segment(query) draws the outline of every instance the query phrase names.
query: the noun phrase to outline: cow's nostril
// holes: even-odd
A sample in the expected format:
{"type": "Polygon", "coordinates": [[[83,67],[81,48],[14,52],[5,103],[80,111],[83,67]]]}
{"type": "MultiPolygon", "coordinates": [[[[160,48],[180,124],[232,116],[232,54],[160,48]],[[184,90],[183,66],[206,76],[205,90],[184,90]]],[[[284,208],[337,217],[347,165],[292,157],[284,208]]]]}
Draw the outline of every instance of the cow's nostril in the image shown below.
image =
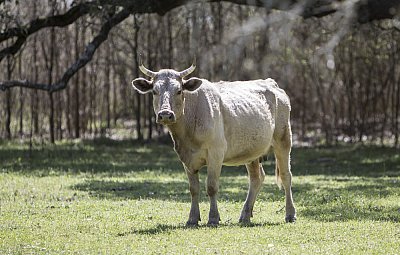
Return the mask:
{"type": "Polygon", "coordinates": [[[158,113],[158,117],[159,121],[166,121],[164,120],[170,121],[174,121],[175,119],[174,113],[171,111],[166,110],[162,111],[158,113]]]}

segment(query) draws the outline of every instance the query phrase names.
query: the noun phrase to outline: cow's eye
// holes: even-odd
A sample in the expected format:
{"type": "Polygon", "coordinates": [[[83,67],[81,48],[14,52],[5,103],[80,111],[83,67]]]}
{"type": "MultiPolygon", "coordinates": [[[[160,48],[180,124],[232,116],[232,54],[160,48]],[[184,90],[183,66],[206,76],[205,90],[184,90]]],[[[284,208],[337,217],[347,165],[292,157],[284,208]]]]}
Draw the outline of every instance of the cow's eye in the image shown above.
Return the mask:
{"type": "Polygon", "coordinates": [[[182,94],[182,90],[178,90],[177,93],[178,95],[182,94]]]}

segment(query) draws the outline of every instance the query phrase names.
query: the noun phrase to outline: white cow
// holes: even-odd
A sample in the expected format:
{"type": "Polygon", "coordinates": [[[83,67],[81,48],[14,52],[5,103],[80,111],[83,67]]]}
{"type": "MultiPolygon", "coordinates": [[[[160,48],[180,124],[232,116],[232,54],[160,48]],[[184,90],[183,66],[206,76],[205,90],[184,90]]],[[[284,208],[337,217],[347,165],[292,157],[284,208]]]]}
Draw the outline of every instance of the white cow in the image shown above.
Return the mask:
{"type": "Polygon", "coordinates": [[[194,65],[181,72],[169,69],[163,69],[157,72],[152,71],[146,68],[141,63],[140,70],[152,80],[138,78],[132,81],[133,87],[141,93],[153,92],[153,104],[157,122],[167,127],[174,142],[174,148],[182,163],[188,177],[192,203],[187,225],[197,225],[200,220],[199,199],[199,177],[198,172],[203,166],[207,166],[207,193],[210,199],[209,225],[217,225],[220,220],[217,204],[217,195],[219,187],[219,179],[222,165],[235,166],[245,164],[249,177],[249,188],[246,200],[238,222],[249,223],[256,197],[259,192],[265,176],[263,168],[258,159],[267,153],[272,146],[276,159],[276,175],[278,186],[283,185],[286,196],[286,222],[293,222],[297,219],[293,202],[291,188],[290,153],[291,149],[290,104],[288,96],[276,83],[273,79],[246,81],[224,82],[213,83],[204,79],[192,78],[187,80],[183,78],[195,70],[194,65]]]}

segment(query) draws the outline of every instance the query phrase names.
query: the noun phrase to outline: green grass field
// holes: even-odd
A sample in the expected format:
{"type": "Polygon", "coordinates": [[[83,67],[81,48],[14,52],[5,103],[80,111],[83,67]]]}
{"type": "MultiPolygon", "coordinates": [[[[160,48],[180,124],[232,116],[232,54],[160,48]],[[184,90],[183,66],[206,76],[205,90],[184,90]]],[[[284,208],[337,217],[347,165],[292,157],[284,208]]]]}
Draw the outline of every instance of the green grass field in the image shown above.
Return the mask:
{"type": "MultiPolygon", "coordinates": [[[[253,224],[248,226],[238,224],[241,207],[244,202],[247,190],[247,178],[245,167],[227,167],[222,170],[219,204],[222,225],[215,228],[206,226],[208,214],[208,199],[203,188],[201,205],[202,222],[198,228],[186,228],[184,224],[189,216],[190,198],[185,174],[171,146],[154,144],[136,145],[131,142],[94,141],[90,142],[81,142],[38,146],[30,153],[27,145],[0,143],[0,254],[210,254],[400,254],[400,156],[398,150],[390,148],[355,146],[346,145],[332,148],[295,148],[292,153],[293,193],[299,217],[295,224],[284,224],[284,194],[274,183],[274,161],[272,155],[264,162],[267,178],[255,205],[253,224]]],[[[206,172],[203,168],[200,176],[203,187],[206,172]]]]}

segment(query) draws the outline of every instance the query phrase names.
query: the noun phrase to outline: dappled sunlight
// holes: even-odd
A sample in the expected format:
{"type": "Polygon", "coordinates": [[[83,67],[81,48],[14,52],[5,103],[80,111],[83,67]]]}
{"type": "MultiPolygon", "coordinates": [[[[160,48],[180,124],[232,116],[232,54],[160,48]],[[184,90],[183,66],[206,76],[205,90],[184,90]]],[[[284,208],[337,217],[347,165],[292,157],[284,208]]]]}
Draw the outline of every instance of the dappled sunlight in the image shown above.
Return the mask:
{"type": "Polygon", "coordinates": [[[292,173],[295,175],[319,175],[317,174],[348,176],[391,176],[396,177],[400,176],[398,151],[394,148],[372,146],[344,145],[346,146],[306,148],[294,148],[292,154],[292,173]]]}
{"type": "Polygon", "coordinates": [[[200,170],[200,210],[201,220],[198,227],[185,227],[191,204],[187,178],[179,161],[170,147],[156,144],[144,145],[117,143],[112,145],[67,145],[47,146],[33,152],[34,158],[27,158],[27,148],[18,146],[0,148],[2,160],[0,181],[1,217],[0,235],[7,240],[14,238],[55,243],[61,247],[68,242],[87,244],[98,238],[102,240],[99,245],[115,249],[115,245],[135,245],[133,249],[147,245],[157,246],[164,240],[171,240],[182,248],[194,244],[199,248],[206,242],[214,242],[210,247],[217,247],[221,243],[251,247],[263,244],[272,250],[292,239],[292,245],[311,244],[317,247],[331,243],[334,248],[338,239],[348,240],[349,233],[360,241],[354,241],[353,245],[365,241],[365,235],[388,242],[384,237],[398,233],[396,227],[400,221],[400,193],[399,160],[394,149],[370,147],[353,148],[346,146],[331,148],[296,148],[292,154],[293,196],[297,211],[297,223],[285,224],[285,196],[283,190],[279,190],[275,182],[273,157],[264,162],[267,175],[255,204],[251,224],[238,224],[241,210],[247,195],[248,179],[245,167],[224,167],[221,174],[218,204],[221,220],[219,227],[208,227],[209,199],[205,190],[206,169],[200,170]],[[386,164],[386,172],[376,172],[382,164],[381,158],[391,159],[386,164]]]}
{"type": "Polygon", "coordinates": [[[186,201],[186,202],[190,201],[190,197],[188,193],[188,185],[184,178],[176,180],[164,180],[165,176],[160,176],[164,181],[148,180],[95,180],[86,180],[85,182],[75,185],[70,188],[82,191],[86,191],[91,196],[101,199],[159,199],[163,200],[186,201]]]}
{"type": "MultiPolygon", "coordinates": [[[[121,142],[112,145],[86,144],[47,146],[32,151],[32,157],[28,157],[28,148],[23,146],[1,147],[2,166],[0,170],[10,176],[15,173],[23,179],[23,176],[47,178],[67,176],[78,179],[69,186],[65,197],[81,198],[86,196],[96,200],[123,201],[131,201],[142,200],[180,202],[190,205],[190,197],[187,178],[182,166],[172,148],[164,145],[150,144],[144,146],[121,142]]],[[[345,221],[361,219],[398,222],[400,213],[398,199],[400,191],[400,159],[395,149],[370,146],[340,146],[333,148],[324,147],[316,148],[295,148],[292,153],[293,193],[299,216],[319,221],[345,221]]],[[[224,167],[221,173],[219,199],[221,204],[238,203],[237,213],[238,215],[247,196],[248,182],[247,172],[244,166],[237,167],[224,167]]],[[[272,203],[278,203],[280,207],[284,206],[284,191],[279,189],[275,183],[274,168],[275,161],[272,156],[262,163],[267,175],[257,200],[255,210],[260,212],[262,205],[272,203]]],[[[205,189],[206,169],[201,169],[200,174],[200,198],[203,203],[209,203],[205,189]]],[[[166,231],[170,228],[161,226],[148,232],[166,231]]]]}
{"type": "Polygon", "coordinates": [[[37,148],[31,151],[24,145],[6,149],[0,148],[2,164],[1,168],[3,172],[18,172],[22,174],[35,175],[35,174],[43,176],[51,174],[54,175],[68,173],[92,173],[90,174],[104,173],[110,175],[118,175],[135,171],[153,170],[154,169],[166,171],[184,171],[175,153],[168,146],[162,145],[143,146],[121,142],[110,146],[100,145],[68,145],[50,146],[42,148],[37,148]]]}
{"type": "MultiPolygon", "coordinates": [[[[308,184],[308,190],[302,190],[302,184],[294,193],[295,200],[300,207],[299,212],[300,217],[308,217],[313,220],[324,221],[344,221],[361,219],[375,221],[385,221],[400,222],[400,205],[398,201],[400,179],[387,177],[378,179],[374,177],[342,177],[316,176],[311,179],[312,183],[319,184],[315,185],[308,184]]],[[[298,184],[294,183],[294,188],[298,187],[298,184]]]]}

